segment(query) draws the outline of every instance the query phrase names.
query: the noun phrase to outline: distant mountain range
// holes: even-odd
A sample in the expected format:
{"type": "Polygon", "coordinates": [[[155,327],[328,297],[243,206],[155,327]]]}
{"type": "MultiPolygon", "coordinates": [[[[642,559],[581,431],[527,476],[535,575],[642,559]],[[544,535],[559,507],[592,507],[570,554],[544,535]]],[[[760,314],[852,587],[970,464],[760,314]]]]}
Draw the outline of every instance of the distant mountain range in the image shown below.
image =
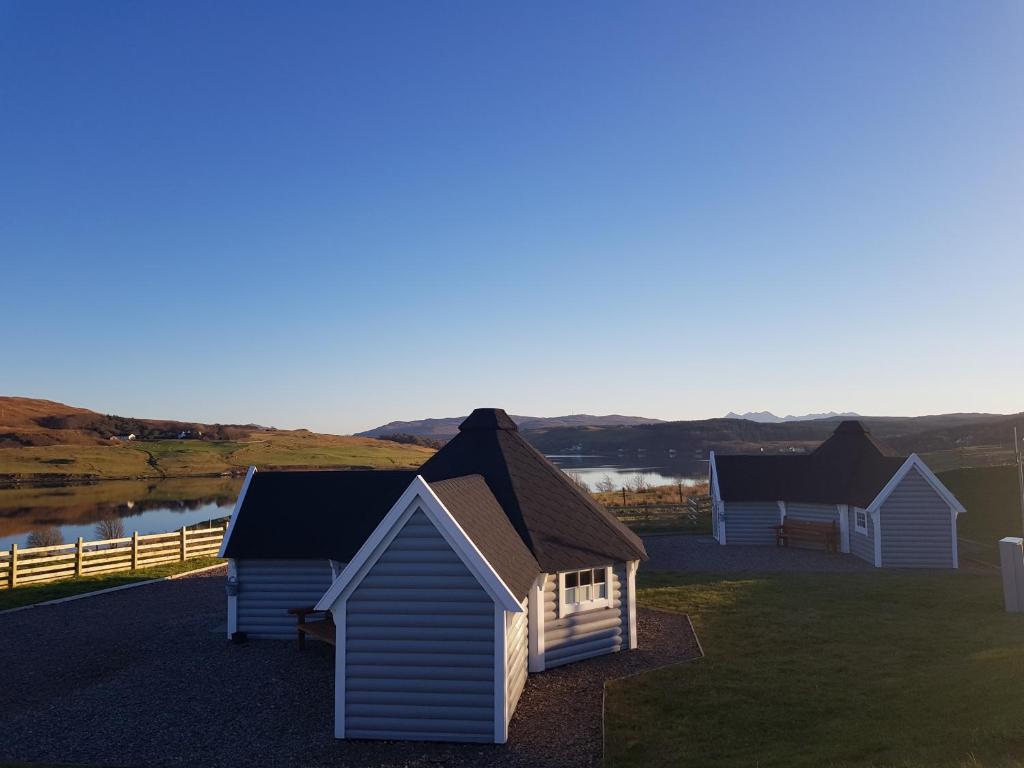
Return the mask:
{"type": "Polygon", "coordinates": [[[780,417],[768,411],[740,413],[731,412],[725,415],[726,419],[743,419],[760,423],[784,423],[802,421],[810,421],[824,419],[849,419],[860,418],[860,415],[854,412],[845,412],[841,413],[835,412],[807,414],[801,416],[789,415],[780,417]]]}
{"type": "MultiPolygon", "coordinates": [[[[512,416],[522,431],[541,430],[570,427],[612,427],[664,423],[663,420],[614,414],[601,416],[585,414],[563,416],[551,417],[512,416]]],[[[457,434],[459,424],[467,417],[463,415],[458,417],[432,418],[408,421],[396,421],[356,434],[362,437],[379,437],[398,434],[410,435],[441,440],[447,440],[457,434]]]]}

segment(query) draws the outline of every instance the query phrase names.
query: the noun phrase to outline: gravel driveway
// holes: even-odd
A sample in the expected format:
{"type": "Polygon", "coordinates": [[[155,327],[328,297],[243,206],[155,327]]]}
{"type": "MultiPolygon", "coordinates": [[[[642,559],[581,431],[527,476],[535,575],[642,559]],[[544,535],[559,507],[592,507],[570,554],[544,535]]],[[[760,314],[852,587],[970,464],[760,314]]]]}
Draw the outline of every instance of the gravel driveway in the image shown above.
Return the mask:
{"type": "Polygon", "coordinates": [[[314,641],[303,654],[290,642],[256,642],[234,645],[225,640],[223,574],[222,570],[119,592],[0,616],[0,663],[5,714],[0,720],[0,762],[11,760],[124,766],[233,765],[422,767],[427,766],[596,766],[600,764],[602,688],[605,680],[700,656],[697,644],[686,616],[642,610],[637,615],[641,649],[593,659],[530,677],[510,727],[509,743],[502,746],[380,742],[340,742],[333,739],[333,649],[314,641]]]}
{"type": "Polygon", "coordinates": [[[643,565],[643,570],[719,572],[841,572],[876,571],[872,565],[852,555],[839,553],[833,554],[818,550],[769,546],[737,545],[721,546],[711,536],[697,535],[661,535],[643,537],[650,560],[643,565]]]}

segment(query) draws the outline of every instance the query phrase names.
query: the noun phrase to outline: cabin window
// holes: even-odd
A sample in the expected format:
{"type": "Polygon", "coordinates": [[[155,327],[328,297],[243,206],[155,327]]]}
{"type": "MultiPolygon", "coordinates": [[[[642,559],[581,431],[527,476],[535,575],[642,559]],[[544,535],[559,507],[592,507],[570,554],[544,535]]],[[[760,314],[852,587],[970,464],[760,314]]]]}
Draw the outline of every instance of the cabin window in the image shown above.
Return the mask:
{"type": "Polygon", "coordinates": [[[863,533],[867,533],[868,528],[867,517],[867,511],[862,509],[855,509],[855,528],[857,532],[863,533]]]}
{"type": "Polygon", "coordinates": [[[576,612],[608,607],[609,603],[610,566],[559,573],[560,615],[567,615],[576,612]]]}

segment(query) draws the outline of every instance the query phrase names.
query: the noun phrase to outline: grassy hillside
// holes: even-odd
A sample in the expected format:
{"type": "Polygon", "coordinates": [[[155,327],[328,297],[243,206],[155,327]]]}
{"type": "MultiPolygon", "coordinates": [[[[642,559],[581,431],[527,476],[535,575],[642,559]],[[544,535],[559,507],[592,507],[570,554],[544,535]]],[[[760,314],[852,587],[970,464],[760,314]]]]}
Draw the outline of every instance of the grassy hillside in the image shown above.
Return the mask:
{"type": "Polygon", "coordinates": [[[368,438],[325,435],[302,430],[289,431],[263,428],[253,425],[210,425],[107,416],[49,401],[0,397],[0,481],[179,477],[243,472],[250,464],[265,468],[402,468],[419,466],[433,453],[431,449],[368,438]],[[109,440],[109,433],[135,432],[142,435],[175,435],[186,430],[195,437],[188,439],[141,439],[120,442],[109,440]],[[226,435],[230,439],[210,439],[209,435],[226,435]]]}
{"type": "MultiPolygon", "coordinates": [[[[656,465],[673,456],[678,463],[706,459],[710,450],[728,453],[782,452],[792,449],[811,450],[832,434],[840,420],[835,419],[782,423],[761,423],[739,419],[711,419],[702,421],[685,421],[627,426],[596,427],[563,427],[528,431],[524,434],[532,444],[544,453],[576,452],[585,454],[612,455],[656,465]]],[[[1024,414],[1005,416],[986,414],[947,414],[942,416],[866,418],[861,419],[879,441],[894,454],[920,453],[936,470],[965,466],[983,466],[1008,463],[1012,458],[1012,437],[1014,424],[1024,431],[1024,414]]]]}
{"type": "Polygon", "coordinates": [[[993,563],[998,562],[997,541],[1003,537],[1022,535],[1022,530],[1017,473],[1015,466],[996,466],[953,470],[940,473],[939,478],[961,502],[968,512],[958,519],[958,531],[960,538],[979,544],[977,552],[970,546],[963,550],[963,555],[976,557],[993,563]]]}

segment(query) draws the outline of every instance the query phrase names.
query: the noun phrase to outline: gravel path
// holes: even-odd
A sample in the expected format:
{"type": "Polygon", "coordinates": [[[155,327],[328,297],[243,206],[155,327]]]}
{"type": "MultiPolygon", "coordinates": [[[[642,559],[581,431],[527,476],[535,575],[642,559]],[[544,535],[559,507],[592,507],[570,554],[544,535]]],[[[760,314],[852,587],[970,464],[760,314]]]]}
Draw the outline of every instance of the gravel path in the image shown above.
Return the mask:
{"type": "Polygon", "coordinates": [[[6,714],[0,721],[0,762],[12,760],[125,766],[235,765],[420,767],[425,766],[598,766],[601,758],[601,705],[603,681],[699,656],[696,640],[685,616],[640,610],[638,620],[641,649],[597,658],[530,677],[511,724],[508,744],[501,746],[379,742],[341,742],[333,739],[333,656],[330,647],[313,642],[300,654],[293,643],[257,642],[234,645],[224,639],[223,571],[213,572],[0,617],[0,665],[6,714]]]}
{"type": "Polygon", "coordinates": [[[874,566],[850,554],[832,554],[819,550],[767,546],[737,545],[721,546],[710,536],[694,535],[645,536],[644,541],[650,560],[643,565],[644,571],[759,572],[841,572],[875,571],[874,566]]]}

